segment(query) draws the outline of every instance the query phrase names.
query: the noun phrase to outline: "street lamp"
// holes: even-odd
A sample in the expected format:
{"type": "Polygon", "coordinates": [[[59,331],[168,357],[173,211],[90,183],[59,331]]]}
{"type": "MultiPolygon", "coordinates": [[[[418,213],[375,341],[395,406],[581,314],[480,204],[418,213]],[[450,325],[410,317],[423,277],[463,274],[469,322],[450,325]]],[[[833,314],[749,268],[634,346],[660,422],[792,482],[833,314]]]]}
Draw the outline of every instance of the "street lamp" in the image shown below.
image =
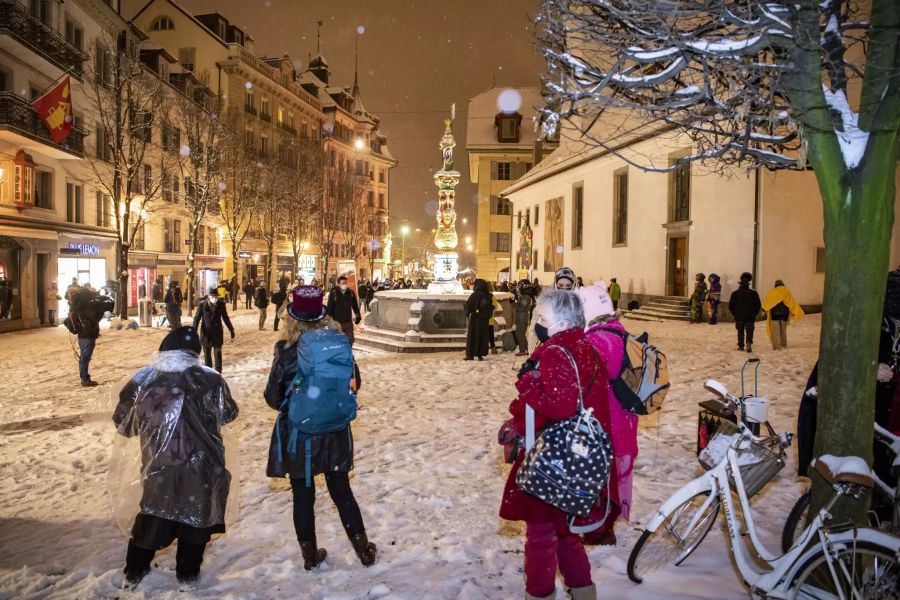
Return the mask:
{"type": "Polygon", "coordinates": [[[363,139],[358,137],[355,141],[355,147],[357,151],[363,151],[365,147],[365,143],[363,139]]]}
{"type": "Polygon", "coordinates": [[[406,272],[405,271],[406,262],[405,261],[405,240],[410,231],[409,226],[404,225],[399,229],[402,235],[401,258],[401,275],[405,277],[406,272]]]}

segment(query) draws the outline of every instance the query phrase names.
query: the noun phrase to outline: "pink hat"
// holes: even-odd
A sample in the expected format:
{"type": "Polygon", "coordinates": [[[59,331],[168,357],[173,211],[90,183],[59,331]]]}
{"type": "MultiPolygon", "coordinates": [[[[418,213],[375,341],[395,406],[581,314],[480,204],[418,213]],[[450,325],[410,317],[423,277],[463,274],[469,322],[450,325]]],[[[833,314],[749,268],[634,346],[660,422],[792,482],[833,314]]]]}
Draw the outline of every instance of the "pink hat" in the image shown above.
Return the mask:
{"type": "Polygon", "coordinates": [[[595,284],[576,289],[575,291],[582,303],[585,316],[585,322],[589,323],[597,317],[602,316],[614,315],[616,311],[607,291],[607,285],[603,282],[598,280],[595,284]]]}

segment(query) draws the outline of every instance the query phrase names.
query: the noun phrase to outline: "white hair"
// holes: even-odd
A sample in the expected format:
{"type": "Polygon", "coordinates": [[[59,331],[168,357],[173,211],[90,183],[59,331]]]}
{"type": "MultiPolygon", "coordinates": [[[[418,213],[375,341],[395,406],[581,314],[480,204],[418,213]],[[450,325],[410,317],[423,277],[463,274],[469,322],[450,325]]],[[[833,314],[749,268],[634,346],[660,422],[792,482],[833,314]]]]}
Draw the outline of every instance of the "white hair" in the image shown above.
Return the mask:
{"type": "Polygon", "coordinates": [[[558,322],[563,321],[568,323],[571,328],[583,329],[585,325],[584,311],[580,300],[574,291],[564,290],[550,290],[543,293],[538,297],[536,309],[542,308],[544,316],[551,317],[558,322]]]}

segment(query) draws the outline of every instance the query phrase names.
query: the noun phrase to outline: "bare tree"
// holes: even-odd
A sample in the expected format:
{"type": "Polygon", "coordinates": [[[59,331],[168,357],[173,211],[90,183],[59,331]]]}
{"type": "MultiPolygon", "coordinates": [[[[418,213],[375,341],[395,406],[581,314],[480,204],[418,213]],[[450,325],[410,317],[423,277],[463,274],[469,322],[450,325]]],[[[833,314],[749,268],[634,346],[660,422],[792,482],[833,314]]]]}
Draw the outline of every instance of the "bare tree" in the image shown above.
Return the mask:
{"type": "Polygon", "coordinates": [[[323,195],[319,213],[320,221],[317,243],[323,262],[323,284],[328,278],[328,266],[331,258],[337,250],[338,244],[345,240],[348,215],[351,209],[351,202],[358,183],[357,176],[348,165],[343,165],[339,162],[337,166],[331,166],[325,169],[325,190],[323,195]]]}
{"type": "MultiPolygon", "coordinates": [[[[164,151],[171,154],[184,184],[184,206],[189,216],[188,237],[189,250],[186,289],[187,306],[192,307],[194,302],[195,280],[195,254],[202,244],[202,225],[208,213],[218,213],[221,193],[224,186],[222,167],[223,148],[226,137],[225,124],[218,118],[215,96],[190,74],[183,74],[176,80],[181,92],[177,99],[169,117],[164,117],[162,138],[164,151]]],[[[164,176],[164,195],[171,193],[172,177],[164,176]]]]}
{"type": "Polygon", "coordinates": [[[323,162],[322,148],[319,140],[294,140],[294,145],[289,158],[295,167],[286,171],[285,186],[291,192],[285,196],[282,205],[282,216],[283,232],[291,245],[294,269],[298,267],[305,245],[313,239],[317,225],[321,223],[319,212],[322,204],[323,190],[322,166],[323,162]]]}
{"type": "Polygon", "coordinates": [[[347,195],[344,213],[344,223],[343,227],[351,258],[355,260],[363,256],[366,243],[370,236],[371,223],[374,218],[374,209],[367,204],[366,196],[371,187],[368,175],[355,175],[347,181],[345,190],[347,195]]]}
{"type": "Polygon", "coordinates": [[[144,226],[158,207],[162,177],[171,167],[164,153],[155,152],[152,141],[154,115],[159,114],[167,93],[167,85],[140,61],[139,52],[140,39],[130,29],[116,34],[104,33],[97,38],[93,54],[92,67],[85,78],[84,89],[88,106],[88,113],[94,115],[95,154],[85,160],[95,186],[105,197],[117,235],[117,258],[116,263],[118,284],[117,303],[119,316],[124,320],[128,314],[129,253],[135,244],[143,239],[144,226]]]}
{"type": "MultiPolygon", "coordinates": [[[[895,0],[876,0],[860,3],[843,0],[796,0],[788,3],[757,0],[544,0],[540,16],[542,49],[549,67],[546,125],[551,129],[563,123],[588,143],[618,151],[608,140],[673,129],[691,137],[695,151],[681,161],[714,159],[720,165],[735,164],[776,168],[812,166],[823,198],[826,271],[819,372],[819,403],[816,452],[872,457],[876,353],[889,256],[900,123],[900,4],[895,0]],[[630,119],[616,137],[603,124],[606,114],[624,112],[630,119]]],[[[813,498],[820,505],[828,490],[816,485],[813,498]]],[[[679,166],[636,164],[643,168],[665,170],[679,166]]]]}
{"type": "MultiPolygon", "coordinates": [[[[222,180],[224,184],[219,201],[221,218],[231,245],[232,273],[231,289],[237,289],[238,263],[241,246],[250,229],[258,207],[261,172],[264,165],[258,161],[258,157],[254,149],[246,144],[241,125],[241,117],[231,108],[225,115],[226,130],[227,134],[223,143],[221,166],[222,180]]],[[[237,294],[233,294],[233,310],[237,307],[237,294]]]]}
{"type": "Polygon", "coordinates": [[[275,258],[274,249],[279,238],[283,233],[282,217],[284,212],[283,208],[289,193],[285,185],[288,168],[277,164],[270,164],[260,168],[260,196],[256,214],[259,234],[266,246],[267,258],[266,289],[271,291],[274,285],[273,276],[275,268],[274,262],[275,258]]]}

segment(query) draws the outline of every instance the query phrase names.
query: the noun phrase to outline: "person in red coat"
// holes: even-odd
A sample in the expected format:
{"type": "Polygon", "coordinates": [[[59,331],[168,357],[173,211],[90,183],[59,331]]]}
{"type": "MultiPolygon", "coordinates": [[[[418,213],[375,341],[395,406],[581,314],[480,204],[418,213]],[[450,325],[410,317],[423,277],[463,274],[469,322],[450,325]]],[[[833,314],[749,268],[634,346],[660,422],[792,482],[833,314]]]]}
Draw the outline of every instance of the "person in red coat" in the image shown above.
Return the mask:
{"type": "MultiPolygon", "coordinates": [[[[582,386],[584,407],[593,409],[602,426],[608,431],[610,424],[609,408],[606,400],[609,388],[608,375],[605,366],[585,336],[583,307],[577,296],[570,291],[554,290],[539,296],[535,331],[541,343],[525,363],[516,384],[519,395],[510,405],[511,421],[518,435],[526,434],[525,414],[526,404],[535,410],[535,430],[539,431],[553,422],[566,419],[576,414],[579,394],[573,366],[561,348],[565,348],[574,358],[582,386]]],[[[526,598],[554,598],[557,567],[573,600],[596,598],[596,589],[591,580],[590,565],[581,538],[570,531],[567,522],[568,514],[519,489],[516,483],[516,476],[524,457],[524,450],[520,450],[507,480],[500,507],[500,515],[503,519],[526,522],[525,560],[526,598]]],[[[602,519],[605,507],[596,507],[589,516],[577,521],[578,526],[602,519]]]]}

